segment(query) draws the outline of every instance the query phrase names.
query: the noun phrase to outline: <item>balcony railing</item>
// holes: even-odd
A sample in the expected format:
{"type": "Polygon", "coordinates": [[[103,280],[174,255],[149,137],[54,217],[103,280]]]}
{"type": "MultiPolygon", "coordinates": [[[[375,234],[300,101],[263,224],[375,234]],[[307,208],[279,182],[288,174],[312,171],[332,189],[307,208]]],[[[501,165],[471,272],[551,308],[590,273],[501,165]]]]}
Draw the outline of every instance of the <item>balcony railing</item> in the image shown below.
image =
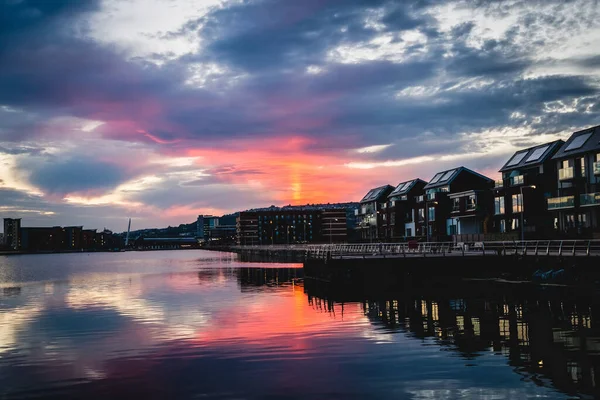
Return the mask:
{"type": "Polygon", "coordinates": [[[595,161],[592,166],[593,168],[593,174],[596,175],[600,175],[600,161],[595,161]]]}
{"type": "Polygon", "coordinates": [[[510,180],[511,186],[515,186],[522,185],[524,184],[525,180],[523,175],[520,175],[512,177],[511,178],[510,180]]]}
{"type": "Polygon", "coordinates": [[[600,193],[592,193],[588,194],[581,194],[580,198],[580,202],[581,206],[587,206],[600,205],[600,193]]]}
{"type": "Polygon", "coordinates": [[[477,209],[477,205],[476,204],[468,203],[467,203],[466,207],[466,211],[475,211],[477,209]]]}
{"type": "Polygon", "coordinates": [[[494,188],[500,188],[504,187],[504,182],[501,178],[500,180],[495,180],[495,184],[494,188]]]}
{"type": "Polygon", "coordinates": [[[566,180],[573,179],[574,177],[574,171],[573,167],[569,167],[567,168],[563,168],[558,170],[559,174],[559,180],[566,180]]]}
{"type": "Polygon", "coordinates": [[[548,201],[548,210],[553,210],[567,208],[573,208],[574,206],[574,196],[563,196],[561,197],[549,198],[548,201]]]}
{"type": "Polygon", "coordinates": [[[459,212],[460,210],[460,206],[458,205],[453,205],[452,212],[459,212]]]}

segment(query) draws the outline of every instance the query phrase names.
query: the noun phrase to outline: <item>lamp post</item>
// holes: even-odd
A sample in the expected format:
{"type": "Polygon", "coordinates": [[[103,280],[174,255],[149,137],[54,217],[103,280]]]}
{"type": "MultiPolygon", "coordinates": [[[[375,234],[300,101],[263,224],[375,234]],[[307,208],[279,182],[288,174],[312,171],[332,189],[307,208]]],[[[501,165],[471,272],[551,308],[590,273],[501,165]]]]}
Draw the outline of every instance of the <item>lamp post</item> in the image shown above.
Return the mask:
{"type": "Polygon", "coordinates": [[[331,218],[329,222],[330,228],[329,234],[330,238],[330,244],[332,244],[332,223],[335,219],[335,222],[338,222],[338,219],[336,218],[331,218]]]}
{"type": "Polygon", "coordinates": [[[521,241],[524,242],[524,200],[523,189],[526,188],[536,189],[536,185],[529,185],[527,186],[522,186],[520,187],[521,201],[521,241]]]}

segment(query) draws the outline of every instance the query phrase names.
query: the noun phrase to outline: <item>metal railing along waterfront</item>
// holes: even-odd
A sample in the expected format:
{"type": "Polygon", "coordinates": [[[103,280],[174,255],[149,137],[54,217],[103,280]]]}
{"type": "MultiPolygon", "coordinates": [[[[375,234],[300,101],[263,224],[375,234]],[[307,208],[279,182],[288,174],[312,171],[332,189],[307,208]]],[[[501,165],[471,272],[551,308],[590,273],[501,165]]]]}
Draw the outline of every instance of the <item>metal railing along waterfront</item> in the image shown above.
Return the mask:
{"type": "Polygon", "coordinates": [[[349,258],[415,257],[478,256],[505,256],[509,255],[574,257],[579,256],[600,256],[600,240],[532,240],[528,241],[493,241],[471,242],[420,242],[386,243],[336,244],[301,244],[258,246],[237,246],[238,250],[249,250],[300,251],[305,252],[306,258],[319,259],[334,258],[338,259],[349,258]]]}

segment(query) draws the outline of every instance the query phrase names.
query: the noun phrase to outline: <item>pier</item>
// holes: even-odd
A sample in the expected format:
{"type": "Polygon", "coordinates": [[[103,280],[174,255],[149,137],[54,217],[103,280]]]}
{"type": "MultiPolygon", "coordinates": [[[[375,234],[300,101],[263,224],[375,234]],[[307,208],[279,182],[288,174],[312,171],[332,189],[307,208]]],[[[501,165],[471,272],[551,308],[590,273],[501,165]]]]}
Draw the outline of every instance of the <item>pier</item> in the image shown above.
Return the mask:
{"type": "Polygon", "coordinates": [[[600,279],[600,240],[553,240],[547,241],[474,242],[468,243],[434,242],[383,243],[375,244],[342,244],[238,247],[232,249],[240,254],[243,261],[303,262],[306,277],[338,283],[356,285],[387,284],[399,286],[422,286],[432,279],[444,283],[466,278],[475,279],[500,279],[525,282],[538,281],[548,283],[564,283],[593,284],[600,279]]]}
{"type": "Polygon", "coordinates": [[[394,258],[487,257],[512,257],[517,256],[532,257],[600,257],[600,240],[538,240],[534,241],[499,241],[477,242],[424,242],[349,244],[305,244],[254,246],[233,246],[231,250],[246,257],[259,256],[270,258],[278,258],[282,261],[289,259],[314,260],[385,259],[394,258]]]}

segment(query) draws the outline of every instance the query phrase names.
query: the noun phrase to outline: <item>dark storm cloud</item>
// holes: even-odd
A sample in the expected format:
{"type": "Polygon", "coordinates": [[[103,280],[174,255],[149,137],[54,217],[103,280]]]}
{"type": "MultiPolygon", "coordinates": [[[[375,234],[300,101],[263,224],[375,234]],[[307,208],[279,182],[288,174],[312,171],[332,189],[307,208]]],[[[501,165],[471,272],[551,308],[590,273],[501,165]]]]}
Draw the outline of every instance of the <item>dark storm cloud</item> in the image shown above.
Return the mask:
{"type": "MultiPolygon", "coordinates": [[[[556,12],[537,13],[531,2],[461,1],[462,8],[477,8],[489,17],[526,14],[498,38],[478,41],[475,19],[454,27],[449,33],[442,30],[430,6],[449,2],[363,0],[247,1],[219,8],[173,32],[159,35],[174,38],[197,33],[202,39],[201,51],[174,59],[162,53],[127,59],[124,52],[93,40],[86,30],[86,17],[101,8],[100,1],[0,1],[0,153],[23,157],[43,154],[29,145],[39,139],[63,135],[76,144],[78,132],[67,126],[48,123],[58,117],[75,117],[106,122],[93,132],[106,138],[140,142],[171,151],[171,156],[195,147],[227,148],[233,139],[254,139],[254,146],[261,148],[265,137],[307,136],[313,139],[305,151],[328,154],[344,152],[359,160],[396,159],[448,152],[448,142],[462,134],[490,129],[529,127],[534,134],[554,133],[599,122],[600,96],[596,77],[565,73],[526,79],[533,68],[553,64],[553,60],[533,61],[534,50],[548,45],[549,37],[532,34],[548,26],[561,30],[566,37],[588,21],[583,19],[575,25],[564,19],[564,2],[536,2],[537,6],[556,12]],[[215,62],[225,71],[200,87],[184,83],[190,76],[189,67],[215,62]],[[357,155],[347,149],[387,143],[396,144],[381,152],[357,155]],[[351,63],[333,50],[341,47],[363,51],[351,63]],[[391,49],[381,55],[374,39],[389,35],[391,49]],[[576,111],[549,112],[548,103],[564,102],[576,111]],[[421,96],[401,91],[417,87],[427,92],[421,96]],[[437,140],[410,143],[425,134],[437,140]],[[410,43],[407,31],[424,40],[410,43]],[[394,54],[393,45],[404,45],[402,54],[394,54]],[[3,111],[3,105],[17,111],[3,111]]],[[[65,155],[63,159],[34,162],[20,160],[19,167],[30,174],[32,183],[48,193],[93,192],[108,190],[134,175],[108,162],[65,155]]],[[[198,186],[177,199],[177,205],[216,203],[234,206],[239,199],[219,187],[231,177],[251,176],[262,172],[226,166],[210,171],[210,177],[166,184],[135,194],[139,201],[164,208],[174,205],[173,190],[198,186]]],[[[589,72],[600,63],[598,57],[586,57],[569,62],[589,72]]],[[[261,201],[260,194],[251,194],[253,201],[261,201]]]]}
{"type": "Polygon", "coordinates": [[[120,166],[110,163],[79,158],[64,160],[55,160],[38,165],[33,171],[29,181],[46,192],[52,194],[62,194],[88,192],[97,192],[101,190],[111,189],[127,178],[127,174],[120,166]]]}
{"type": "MultiPolygon", "coordinates": [[[[408,49],[407,56],[419,54],[402,63],[376,60],[344,65],[328,59],[325,54],[336,46],[368,42],[382,33],[364,23],[370,12],[392,33],[414,28],[428,34],[436,30],[433,18],[422,11],[434,2],[348,1],[311,1],[304,2],[247,2],[216,10],[181,30],[186,33],[197,30],[207,44],[199,54],[190,54],[159,67],[139,60],[125,60],[111,49],[74,35],[67,22],[75,15],[88,12],[98,6],[93,3],[83,6],[76,2],[53,2],[53,8],[43,8],[44,2],[3,5],[3,19],[12,21],[3,28],[3,37],[13,37],[0,55],[0,104],[9,104],[35,110],[47,117],[53,113],[107,121],[100,129],[106,136],[128,140],[142,136],[135,131],[141,128],[162,141],[199,138],[217,141],[223,138],[284,134],[288,132],[302,133],[323,138],[352,130],[359,144],[367,144],[378,136],[380,142],[399,132],[406,134],[426,130],[452,134],[468,128],[511,125],[510,114],[519,108],[538,113],[544,102],[596,94],[596,89],[583,77],[551,77],[542,87],[534,82],[523,82],[519,76],[532,63],[511,41],[512,30],[504,40],[487,40],[480,50],[469,47],[466,39],[473,29],[473,22],[457,26],[450,34],[451,44],[434,35],[426,53],[418,46],[408,49]],[[441,72],[457,79],[486,78],[498,81],[479,90],[442,92],[442,102],[397,99],[394,94],[406,87],[423,84],[441,72]],[[185,85],[187,63],[211,61],[223,64],[236,74],[250,74],[234,87],[222,86],[218,80],[214,87],[196,88],[185,85]],[[306,66],[323,65],[323,72],[316,75],[305,74],[306,66]],[[453,57],[441,56],[448,44],[453,57]]],[[[6,129],[0,135],[14,140],[40,133],[39,124],[27,124],[6,129]]],[[[506,11],[498,4],[489,12],[502,13],[506,11]]]]}

